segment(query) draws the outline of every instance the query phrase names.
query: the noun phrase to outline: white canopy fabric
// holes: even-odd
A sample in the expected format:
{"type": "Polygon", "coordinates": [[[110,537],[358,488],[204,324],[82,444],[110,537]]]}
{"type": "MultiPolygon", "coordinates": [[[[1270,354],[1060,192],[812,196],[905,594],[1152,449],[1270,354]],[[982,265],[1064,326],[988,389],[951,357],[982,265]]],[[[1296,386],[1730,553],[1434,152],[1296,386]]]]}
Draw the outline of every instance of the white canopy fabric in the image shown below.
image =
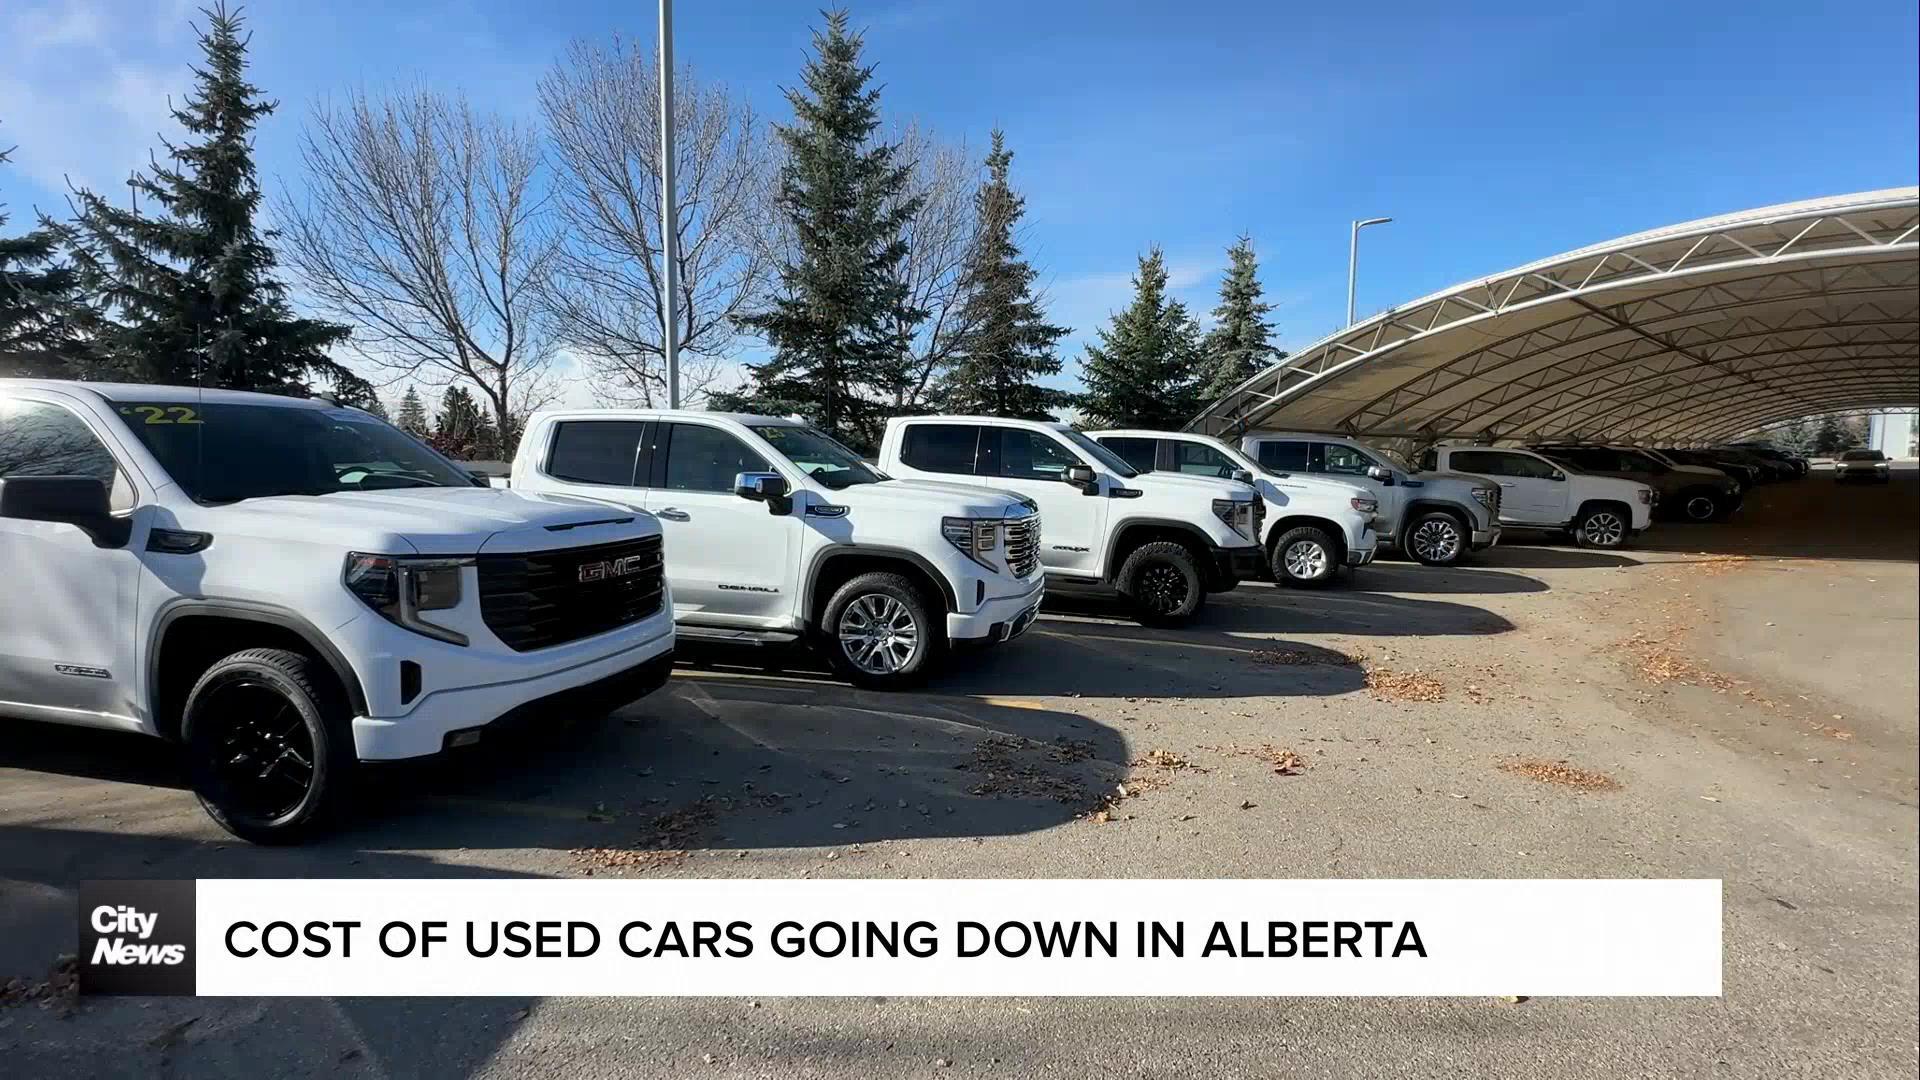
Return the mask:
{"type": "Polygon", "coordinates": [[[1300,350],[1211,403],[1187,428],[1229,437],[1260,430],[1317,431],[1386,439],[1495,441],[1537,438],[1667,445],[1712,443],[1783,421],[1845,409],[1920,406],[1920,188],[1907,187],[1787,204],[1677,225],[1582,249],[1449,289],[1382,313],[1300,350]]]}

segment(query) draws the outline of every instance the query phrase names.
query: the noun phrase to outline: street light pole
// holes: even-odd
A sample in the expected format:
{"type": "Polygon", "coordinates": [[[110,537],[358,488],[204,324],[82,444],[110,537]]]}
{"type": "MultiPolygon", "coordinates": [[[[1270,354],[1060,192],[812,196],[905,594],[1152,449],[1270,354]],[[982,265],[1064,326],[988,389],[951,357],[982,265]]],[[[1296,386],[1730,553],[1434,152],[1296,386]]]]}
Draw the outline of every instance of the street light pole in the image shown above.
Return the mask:
{"type": "Polygon", "coordinates": [[[663,351],[669,408],[680,408],[680,393],[677,348],[677,292],[678,288],[677,245],[677,215],[674,160],[675,140],[674,130],[672,0],[659,0],[659,38],[661,159],[663,286],[663,351]]]}
{"type": "Polygon", "coordinates": [[[1367,226],[1387,223],[1393,221],[1388,216],[1352,221],[1350,240],[1349,274],[1346,325],[1351,326],[1355,320],[1355,296],[1357,276],[1357,246],[1359,230],[1367,226]]]}

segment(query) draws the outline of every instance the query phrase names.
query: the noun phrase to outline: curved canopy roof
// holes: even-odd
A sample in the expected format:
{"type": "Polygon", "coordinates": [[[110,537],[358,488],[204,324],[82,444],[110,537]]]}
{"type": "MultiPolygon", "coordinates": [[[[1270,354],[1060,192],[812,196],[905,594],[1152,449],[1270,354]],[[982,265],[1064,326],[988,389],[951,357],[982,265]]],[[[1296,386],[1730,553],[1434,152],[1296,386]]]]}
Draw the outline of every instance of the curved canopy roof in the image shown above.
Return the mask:
{"type": "Polygon", "coordinates": [[[1384,312],[1294,353],[1209,405],[1187,428],[1227,436],[1254,430],[1327,431],[1382,438],[1561,439],[1658,444],[1702,443],[1725,439],[1774,423],[1843,409],[1920,406],[1920,188],[1901,188],[1781,205],[1677,225],[1574,251],[1449,289],[1384,312]]]}

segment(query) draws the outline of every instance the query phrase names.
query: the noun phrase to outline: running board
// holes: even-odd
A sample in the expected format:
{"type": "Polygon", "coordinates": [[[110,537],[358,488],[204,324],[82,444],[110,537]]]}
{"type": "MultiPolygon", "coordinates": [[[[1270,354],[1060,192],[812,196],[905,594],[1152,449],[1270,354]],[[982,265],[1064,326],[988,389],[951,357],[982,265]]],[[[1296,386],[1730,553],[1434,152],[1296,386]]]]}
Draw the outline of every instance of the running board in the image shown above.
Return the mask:
{"type": "Polygon", "coordinates": [[[677,625],[675,630],[676,636],[680,640],[763,646],[791,645],[799,641],[799,634],[789,631],[763,630],[684,625],[677,625]]]}

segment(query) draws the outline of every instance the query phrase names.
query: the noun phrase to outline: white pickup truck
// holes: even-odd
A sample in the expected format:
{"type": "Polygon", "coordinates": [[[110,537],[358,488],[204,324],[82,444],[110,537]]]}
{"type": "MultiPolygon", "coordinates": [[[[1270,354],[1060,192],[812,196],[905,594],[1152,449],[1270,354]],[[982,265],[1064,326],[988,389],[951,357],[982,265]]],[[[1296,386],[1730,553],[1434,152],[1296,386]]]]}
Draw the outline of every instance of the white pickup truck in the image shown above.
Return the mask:
{"type": "Polygon", "coordinates": [[[1425,565],[1448,566],[1497,543],[1501,534],[1500,487],[1481,477],[1414,468],[1383,449],[1346,438],[1313,433],[1263,433],[1243,437],[1240,449],[1268,470],[1336,479],[1364,486],[1378,501],[1375,527],[1381,546],[1396,547],[1425,565]]]}
{"type": "Polygon", "coordinates": [[[1484,476],[1500,485],[1500,523],[1509,527],[1569,533],[1580,546],[1606,549],[1623,547],[1628,539],[1649,527],[1657,496],[1647,484],[1586,472],[1527,450],[1515,448],[1444,444],[1428,449],[1423,461],[1434,468],[1484,476]]]}
{"type": "Polygon", "coordinates": [[[1012,491],[1036,504],[1045,521],[1039,556],[1049,581],[1065,586],[1116,589],[1142,623],[1171,626],[1193,618],[1209,592],[1226,591],[1261,572],[1264,556],[1258,543],[1264,506],[1248,485],[1230,480],[1165,473],[1141,473],[1090,437],[1062,423],[975,416],[925,416],[889,419],[879,454],[879,466],[892,476],[965,483],[1012,491]]]}
{"type": "Polygon", "coordinates": [[[1045,589],[1038,554],[1042,521],[1032,502],[1006,492],[967,486],[895,480],[867,466],[852,450],[801,421],[768,416],[663,410],[544,411],[531,416],[512,468],[511,489],[587,498],[645,510],[659,519],[666,535],[666,565],[681,636],[746,645],[811,642],[853,683],[881,689],[913,683],[929,673],[949,647],[998,643],[1022,635],[1034,621],[1045,589]]]}
{"type": "Polygon", "coordinates": [[[351,802],[352,778],[361,762],[416,758],[478,741],[496,725],[545,724],[604,713],[660,687],[670,674],[675,640],[657,526],[649,516],[585,500],[490,489],[410,436],[367,414],[321,401],[177,387],[0,380],[0,564],[9,575],[0,614],[0,717],[139,732],[184,743],[196,793],[212,818],[239,837],[258,842],[293,842],[314,834],[351,802]]]}
{"type": "Polygon", "coordinates": [[[1242,481],[1251,485],[1264,501],[1266,516],[1262,544],[1271,578],[1276,582],[1312,586],[1334,581],[1341,567],[1362,567],[1373,561],[1378,547],[1374,525],[1379,503],[1372,493],[1353,483],[1267,469],[1240,451],[1212,437],[1189,432],[1118,429],[1086,433],[1140,472],[1168,472],[1242,481]]]}

